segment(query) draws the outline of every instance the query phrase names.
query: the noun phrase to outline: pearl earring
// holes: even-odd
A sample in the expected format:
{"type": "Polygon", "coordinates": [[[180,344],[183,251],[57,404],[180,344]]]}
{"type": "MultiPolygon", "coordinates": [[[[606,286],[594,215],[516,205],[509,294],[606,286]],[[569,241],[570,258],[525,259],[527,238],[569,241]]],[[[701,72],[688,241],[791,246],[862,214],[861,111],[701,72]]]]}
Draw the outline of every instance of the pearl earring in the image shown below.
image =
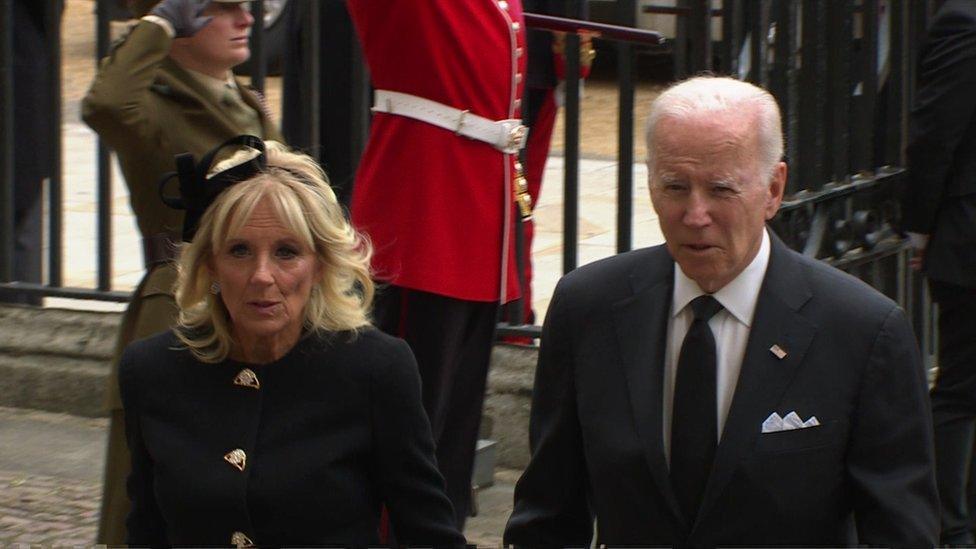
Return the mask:
{"type": "Polygon", "coordinates": [[[220,283],[216,281],[213,281],[210,287],[210,293],[214,295],[218,295],[219,294],[221,290],[220,283]]]}

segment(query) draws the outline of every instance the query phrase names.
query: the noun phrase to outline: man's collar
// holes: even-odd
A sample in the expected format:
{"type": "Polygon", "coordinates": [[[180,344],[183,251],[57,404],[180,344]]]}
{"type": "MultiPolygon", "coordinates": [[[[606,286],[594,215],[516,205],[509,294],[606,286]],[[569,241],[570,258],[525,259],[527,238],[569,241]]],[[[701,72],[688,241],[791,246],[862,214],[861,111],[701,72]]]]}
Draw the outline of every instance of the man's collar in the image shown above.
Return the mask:
{"type": "MultiPolygon", "coordinates": [[[[764,229],[759,251],[747,267],[734,279],[713,294],[714,298],[719,301],[726,310],[747,327],[751,325],[759,294],[769,261],[771,247],[768,229],[764,229]]],[[[695,298],[706,293],[691,279],[684,274],[677,263],[674,272],[674,286],[672,316],[676,316],[695,298]]]]}

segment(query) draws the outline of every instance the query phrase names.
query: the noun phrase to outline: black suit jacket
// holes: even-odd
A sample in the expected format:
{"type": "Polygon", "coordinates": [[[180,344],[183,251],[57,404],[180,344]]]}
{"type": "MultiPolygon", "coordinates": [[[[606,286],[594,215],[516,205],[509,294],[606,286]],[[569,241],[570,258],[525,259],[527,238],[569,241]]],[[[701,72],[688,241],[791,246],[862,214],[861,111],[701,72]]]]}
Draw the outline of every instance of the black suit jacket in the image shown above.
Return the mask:
{"type": "Polygon", "coordinates": [[[909,143],[906,150],[910,179],[902,205],[904,230],[931,235],[925,258],[925,273],[934,280],[976,289],[976,3],[971,0],[946,0],[931,20],[928,35],[919,51],[916,96],[909,123],[909,143]]]}
{"type": "Polygon", "coordinates": [[[247,366],[230,360],[217,364],[200,363],[168,332],[129,345],[122,359],[119,377],[133,466],[127,487],[133,506],[127,521],[129,545],[229,546],[234,532],[241,532],[258,545],[359,546],[376,545],[381,502],[388,508],[399,542],[413,545],[460,546],[465,542],[454,526],[454,514],[435,463],[433,438],[420,400],[420,379],[412,354],[405,343],[371,329],[351,340],[349,334],[307,335],[284,358],[272,364],[247,366]],[[260,388],[235,385],[234,380],[245,366],[255,372],[260,388]],[[233,449],[243,449],[247,458],[242,472],[223,459],[233,449]]]}
{"type": "Polygon", "coordinates": [[[826,545],[842,546],[856,542],[901,547],[932,547],[937,539],[937,505],[933,471],[932,437],[925,378],[913,334],[900,308],[857,279],[789,250],[774,236],[768,270],[762,286],[738,382],[696,523],[690,525],[677,507],[662,446],[662,386],[666,331],[672,293],[674,263],[663,246],[630,252],[580,268],[560,280],[546,318],[536,378],[530,429],[532,460],[515,490],[515,509],[506,529],[505,544],[540,547],[589,545],[596,517],[598,544],[684,547],[826,545]],[[794,410],[803,420],[816,415],[822,426],[760,435],[762,422],[774,411],[784,416],[794,410]],[[780,360],[769,350],[775,343],[788,353],[780,360]]]}

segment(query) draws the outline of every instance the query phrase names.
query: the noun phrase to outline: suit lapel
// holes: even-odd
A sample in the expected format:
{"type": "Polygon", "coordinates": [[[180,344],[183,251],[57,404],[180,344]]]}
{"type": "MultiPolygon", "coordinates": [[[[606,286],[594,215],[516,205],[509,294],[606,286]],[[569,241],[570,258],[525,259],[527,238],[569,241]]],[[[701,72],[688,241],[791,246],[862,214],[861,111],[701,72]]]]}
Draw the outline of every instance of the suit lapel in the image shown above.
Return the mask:
{"type": "Polygon", "coordinates": [[[699,513],[699,518],[705,517],[728,483],[739,462],[754,446],[761,429],[761,424],[778,405],[784,392],[795,375],[817,328],[798,313],[811,295],[798,261],[781,241],[770,232],[772,246],[770,260],[760,293],[736,388],[699,513]],[[769,349],[776,344],[787,353],[782,359],[778,358],[769,349]]]}
{"type": "Polygon", "coordinates": [[[631,282],[634,295],[612,305],[618,344],[628,387],[634,422],[641,440],[652,476],[665,500],[678,520],[683,519],[673,492],[663,448],[662,419],[663,374],[668,316],[672,298],[673,262],[661,246],[647,263],[631,276],[631,282]]]}

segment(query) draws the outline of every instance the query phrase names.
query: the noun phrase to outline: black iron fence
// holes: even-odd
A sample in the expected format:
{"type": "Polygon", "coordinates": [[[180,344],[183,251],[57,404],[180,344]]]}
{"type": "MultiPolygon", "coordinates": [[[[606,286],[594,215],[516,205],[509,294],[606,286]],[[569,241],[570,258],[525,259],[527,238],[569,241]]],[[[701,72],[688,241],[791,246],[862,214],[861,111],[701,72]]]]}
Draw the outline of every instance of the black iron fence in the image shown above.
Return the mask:
{"type": "MultiPolygon", "coordinates": [[[[674,34],[667,43],[667,52],[673,56],[675,80],[704,71],[732,75],[763,85],[776,96],[783,112],[790,176],[786,199],[772,226],[794,249],[824,260],[861,278],[901,304],[914,321],[924,354],[931,363],[935,342],[933,306],[921,281],[908,266],[911,250],[895,230],[900,215],[897,197],[905,179],[903,150],[905,142],[908,106],[912,96],[916,50],[932,7],[929,1],[893,0],[680,0],[673,5],[617,0],[617,23],[634,27],[638,12],[675,17],[674,34]]],[[[631,250],[634,98],[634,58],[639,53],[631,40],[615,44],[619,94],[617,252],[631,250]]],[[[566,273],[577,265],[578,159],[579,112],[575,86],[569,85],[566,104],[563,269],[566,273]]],[[[502,335],[538,336],[539,327],[500,325],[502,335]]],[[[566,49],[570,80],[576,75],[576,51],[570,44],[566,49]]]]}
{"type": "MultiPolygon", "coordinates": [[[[44,230],[47,249],[46,282],[17,281],[13,275],[15,259],[14,246],[15,225],[14,216],[14,140],[18,138],[13,123],[15,109],[19,108],[14,99],[14,34],[25,21],[15,21],[13,1],[5,0],[0,4],[0,161],[0,273],[0,288],[13,294],[124,302],[130,300],[131,292],[112,291],[112,154],[98,138],[95,202],[96,206],[96,245],[93,251],[96,263],[96,282],[94,288],[67,287],[63,285],[64,273],[63,182],[61,64],[61,18],[64,0],[29,0],[44,3],[44,33],[52,61],[48,67],[48,83],[54,90],[48,108],[41,119],[50,126],[49,135],[55,137],[47,140],[48,156],[51,160],[50,175],[46,180],[47,212],[44,230]]],[[[129,15],[119,0],[97,0],[95,7],[96,54],[92,61],[94,67],[109,51],[111,43],[111,22],[129,15]]],[[[250,40],[253,57],[259,61],[251,64],[251,84],[263,91],[266,74],[262,25],[255,25],[250,40]]],[[[263,0],[251,2],[252,14],[257,22],[263,20],[263,0]]]]}
{"type": "MultiPolygon", "coordinates": [[[[772,226],[793,247],[856,274],[898,301],[913,317],[926,357],[933,354],[932,308],[919,278],[907,267],[909,249],[894,231],[899,214],[895,191],[904,183],[903,156],[907,111],[911,98],[916,48],[931,7],[928,0],[679,0],[672,5],[636,0],[616,0],[616,25],[635,28],[642,13],[675,18],[674,33],[656,47],[643,44],[651,36],[613,36],[618,95],[616,250],[632,249],[635,60],[641,55],[673,55],[675,79],[707,70],[747,79],[769,88],[781,103],[791,176],[786,200],[772,226]]],[[[98,148],[96,288],[63,287],[62,169],[61,140],[48,142],[53,162],[47,195],[48,272],[45,283],[15,281],[13,277],[13,110],[13,16],[11,1],[0,2],[0,287],[28,294],[119,301],[128,300],[128,292],[112,291],[111,155],[103,145],[98,148]]],[[[580,96],[578,86],[567,85],[565,102],[563,272],[574,269],[578,262],[580,96]]],[[[313,24],[304,40],[306,77],[302,94],[308,99],[313,152],[318,149],[319,108],[319,34],[326,31],[313,24]]],[[[115,0],[97,1],[97,58],[107,54],[115,0]]],[[[251,72],[253,86],[263,88],[266,74],[262,25],[254,25],[251,72]]],[[[579,38],[571,32],[565,46],[567,81],[579,79],[579,38]]],[[[60,52],[59,0],[35,0],[52,4],[47,35],[54,52],[60,52]]],[[[499,335],[538,335],[538,327],[501,324],[499,335]]],[[[51,106],[53,128],[60,129],[61,93],[54,93],[51,106]]],[[[298,2],[309,21],[318,21],[319,2],[298,2]]],[[[48,67],[56,89],[60,89],[60,58],[48,67]]],[[[265,2],[258,0],[251,5],[257,21],[261,21],[265,2]]],[[[574,0],[567,15],[580,12],[582,0],[574,0]]],[[[546,26],[530,18],[529,25],[546,26]]]]}

